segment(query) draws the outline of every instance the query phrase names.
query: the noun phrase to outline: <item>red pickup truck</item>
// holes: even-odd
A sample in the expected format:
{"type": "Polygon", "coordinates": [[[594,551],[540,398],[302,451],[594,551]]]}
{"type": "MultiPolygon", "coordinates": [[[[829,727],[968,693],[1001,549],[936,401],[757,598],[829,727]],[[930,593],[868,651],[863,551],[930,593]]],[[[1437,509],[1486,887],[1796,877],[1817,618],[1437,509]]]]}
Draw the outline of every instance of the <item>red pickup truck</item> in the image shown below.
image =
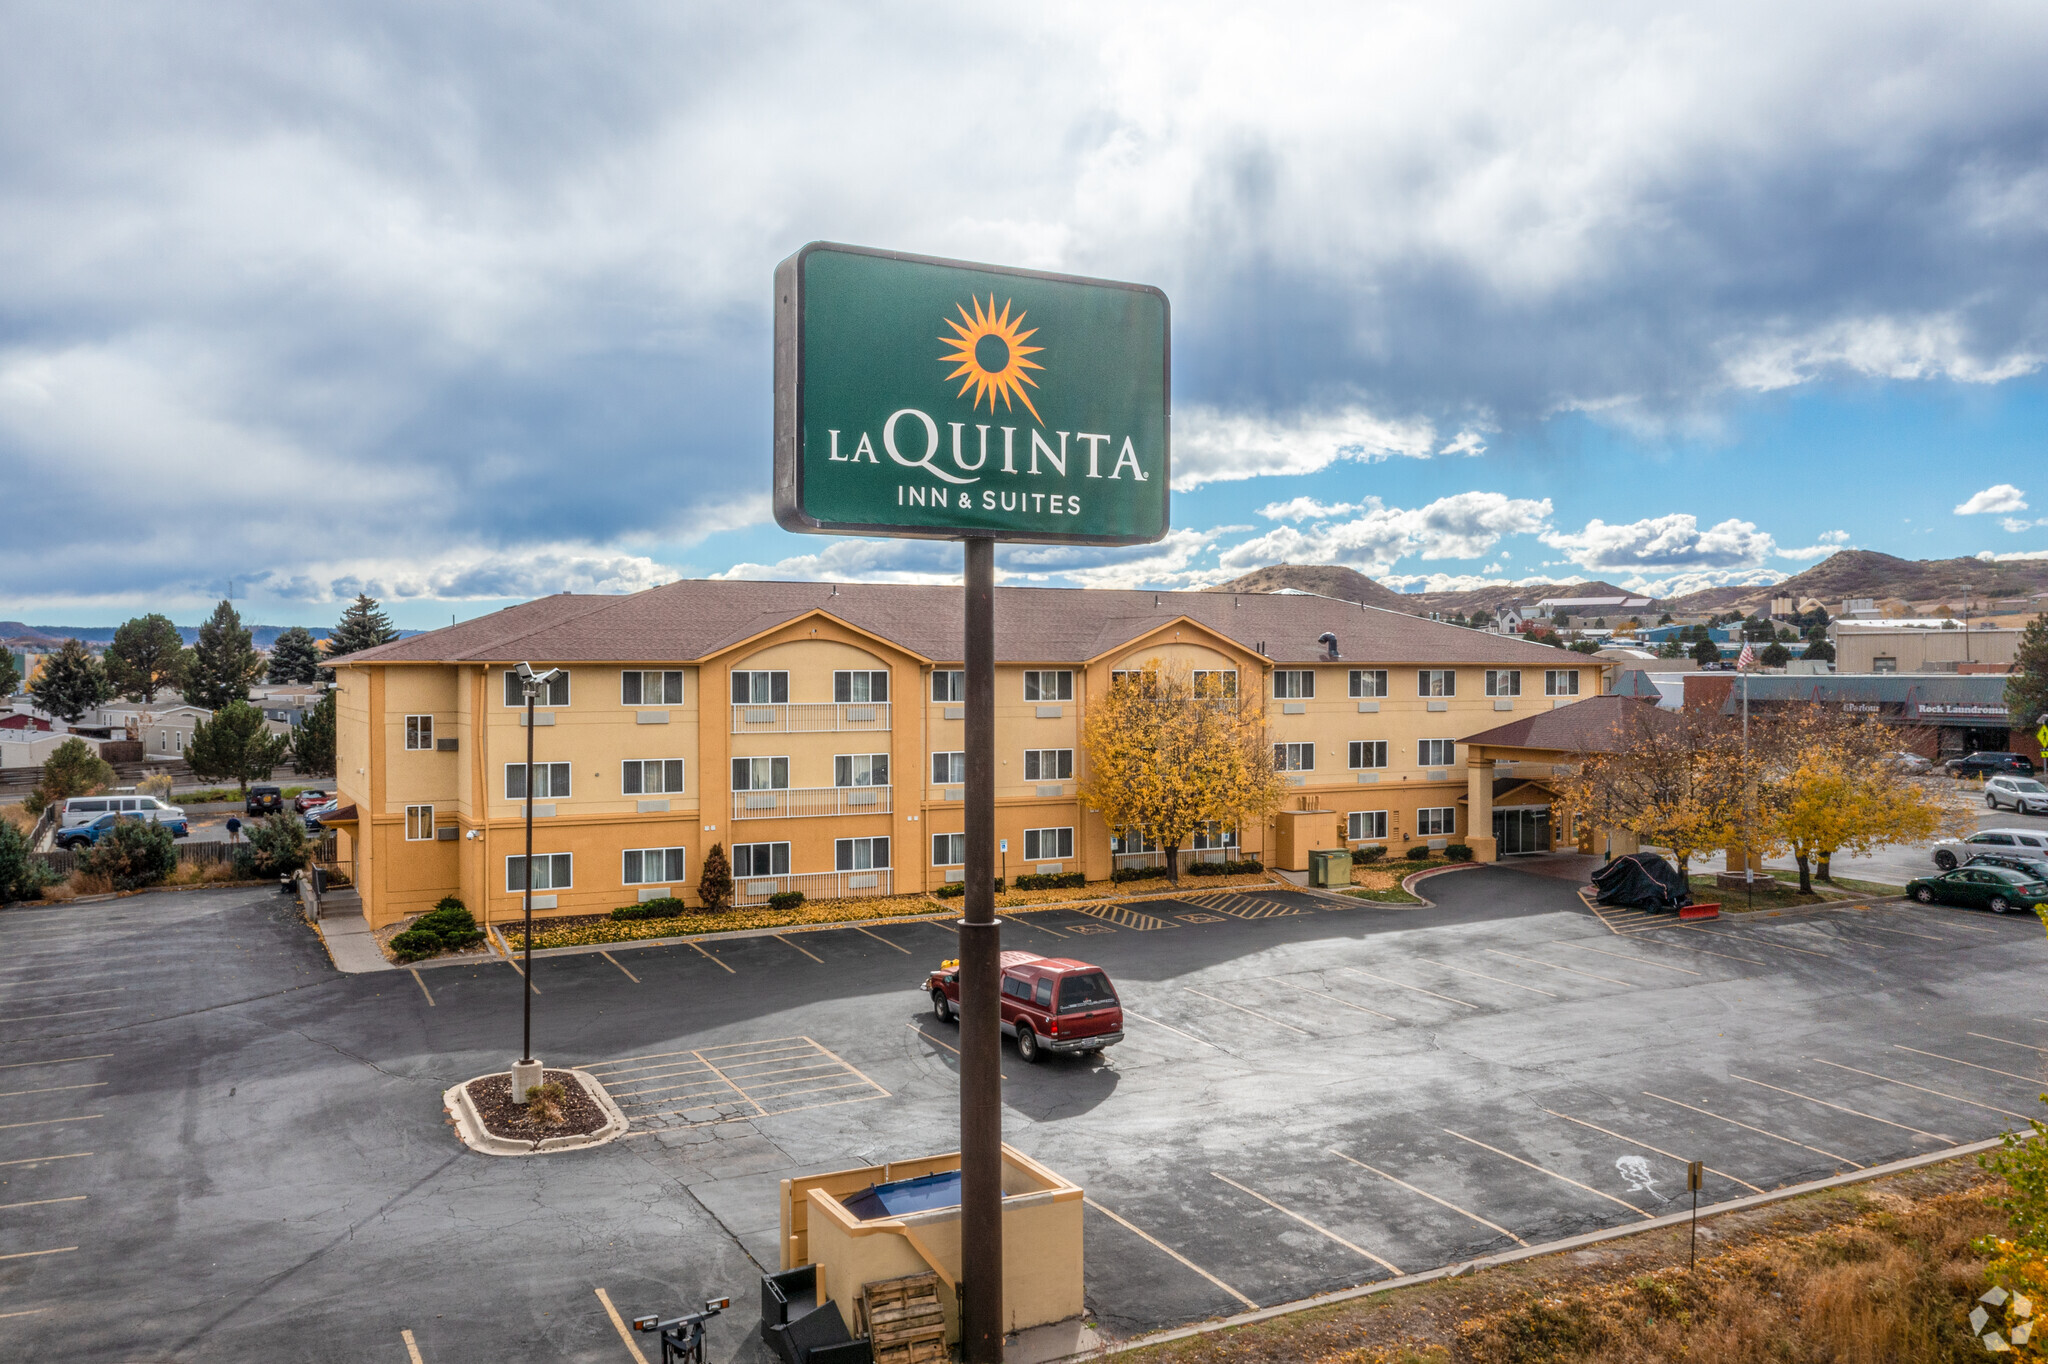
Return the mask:
{"type": "MultiPolygon", "coordinates": [[[[1021,1059],[1036,1063],[1046,1052],[1095,1053],[1122,1040],[1123,1018],[1119,1000],[1103,969],[1074,959],[1043,957],[1027,951],[1001,952],[1001,1025],[1003,1033],[1014,1037],[1021,1059]]],[[[937,1019],[956,1022],[960,991],[957,961],[946,961],[924,981],[937,1019]]]]}

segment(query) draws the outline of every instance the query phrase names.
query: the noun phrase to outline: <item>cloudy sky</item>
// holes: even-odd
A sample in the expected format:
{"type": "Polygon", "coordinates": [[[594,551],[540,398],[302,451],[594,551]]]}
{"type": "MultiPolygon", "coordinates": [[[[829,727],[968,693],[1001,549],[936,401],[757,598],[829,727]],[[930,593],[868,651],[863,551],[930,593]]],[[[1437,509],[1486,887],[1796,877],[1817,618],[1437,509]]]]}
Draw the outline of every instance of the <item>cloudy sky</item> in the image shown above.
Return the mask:
{"type": "Polygon", "coordinates": [[[1174,532],[1142,550],[1011,549],[998,560],[1013,582],[1192,587],[1275,561],[1346,563],[1401,587],[1590,575],[1665,592],[1792,573],[1849,544],[1907,556],[2048,555],[2048,12],[2033,4],[1343,5],[724,6],[359,3],[12,4],[0,44],[0,618],[94,625],[153,608],[192,620],[229,586],[256,620],[324,624],[361,587],[418,627],[554,590],[621,591],[700,574],[938,580],[957,572],[956,546],[789,536],[769,520],[771,269],[803,242],[822,238],[1158,284],[1174,304],[1174,532]]]}

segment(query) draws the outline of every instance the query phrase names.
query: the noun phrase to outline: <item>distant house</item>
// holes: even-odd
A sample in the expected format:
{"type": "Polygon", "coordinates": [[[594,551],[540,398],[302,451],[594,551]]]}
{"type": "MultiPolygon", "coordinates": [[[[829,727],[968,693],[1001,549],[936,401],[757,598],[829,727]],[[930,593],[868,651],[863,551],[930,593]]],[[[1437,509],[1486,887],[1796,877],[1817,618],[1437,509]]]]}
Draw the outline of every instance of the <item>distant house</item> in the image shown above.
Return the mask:
{"type": "Polygon", "coordinates": [[[182,702],[167,702],[148,706],[132,702],[116,702],[90,713],[85,717],[111,738],[142,742],[146,760],[168,761],[180,758],[189,744],[196,724],[211,718],[212,711],[182,702]]]}
{"type": "Polygon", "coordinates": [[[1505,635],[1519,635],[1523,630],[1525,621],[1520,602],[1496,607],[1491,628],[1494,633],[1505,635]]]}
{"type": "Polygon", "coordinates": [[[1649,608],[1655,603],[1653,598],[1624,595],[1620,596],[1544,599],[1537,603],[1536,609],[1539,614],[1549,617],[1562,610],[1570,616],[1609,616],[1649,608]]]}

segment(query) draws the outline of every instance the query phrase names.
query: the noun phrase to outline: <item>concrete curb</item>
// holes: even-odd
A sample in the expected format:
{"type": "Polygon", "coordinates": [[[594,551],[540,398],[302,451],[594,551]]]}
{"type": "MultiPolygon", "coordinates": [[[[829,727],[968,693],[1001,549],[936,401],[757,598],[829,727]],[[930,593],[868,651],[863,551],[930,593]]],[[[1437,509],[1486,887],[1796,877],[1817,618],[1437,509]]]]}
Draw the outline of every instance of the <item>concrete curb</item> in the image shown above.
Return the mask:
{"type": "Polygon", "coordinates": [[[1419,892],[1414,889],[1415,884],[1430,877],[1454,872],[1479,869],[1491,865],[1497,865],[1472,861],[1461,863],[1449,864],[1420,870],[1402,879],[1400,886],[1405,892],[1422,898],[1419,892]]]}
{"type": "Polygon", "coordinates": [[[491,1075],[479,1076],[451,1087],[443,1095],[444,1107],[464,1144],[481,1154],[519,1157],[588,1148],[607,1144],[626,1134],[630,1121],[598,1080],[578,1068],[566,1068],[574,1075],[587,1094],[610,1114],[608,1123],[593,1133],[528,1142],[489,1134],[468,1092],[468,1085],[491,1075]]]}

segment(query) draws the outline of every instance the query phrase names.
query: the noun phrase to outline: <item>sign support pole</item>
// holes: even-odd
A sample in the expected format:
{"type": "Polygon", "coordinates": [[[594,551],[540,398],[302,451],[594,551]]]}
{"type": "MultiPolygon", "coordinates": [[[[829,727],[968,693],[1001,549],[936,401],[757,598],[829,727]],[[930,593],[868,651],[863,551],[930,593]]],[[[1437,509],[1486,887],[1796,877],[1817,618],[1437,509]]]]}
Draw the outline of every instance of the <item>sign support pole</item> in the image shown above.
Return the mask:
{"type": "Polygon", "coordinates": [[[960,1095],[962,1255],[961,1310],[963,1356],[968,1364],[1000,1364],[1004,1354],[1000,1034],[1000,928],[994,912],[994,700],[993,539],[971,538],[964,540],[965,628],[965,741],[966,745],[964,915],[958,924],[960,975],[960,1095]]]}

